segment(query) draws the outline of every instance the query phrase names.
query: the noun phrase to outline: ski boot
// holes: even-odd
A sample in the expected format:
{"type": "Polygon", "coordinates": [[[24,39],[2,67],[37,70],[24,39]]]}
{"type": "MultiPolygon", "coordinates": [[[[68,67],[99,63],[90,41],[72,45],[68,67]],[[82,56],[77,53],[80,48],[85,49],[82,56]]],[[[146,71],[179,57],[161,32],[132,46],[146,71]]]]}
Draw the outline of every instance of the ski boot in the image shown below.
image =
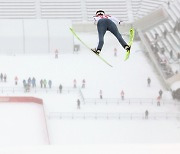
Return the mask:
{"type": "Polygon", "coordinates": [[[127,60],[129,58],[131,46],[127,45],[126,45],[124,49],[126,50],[125,60],[127,60]]]}
{"type": "Polygon", "coordinates": [[[101,51],[98,49],[95,48],[90,50],[92,51],[96,54],[99,55],[101,51]]]}
{"type": "Polygon", "coordinates": [[[124,49],[128,52],[130,52],[130,50],[131,46],[127,45],[126,45],[124,49]]]}

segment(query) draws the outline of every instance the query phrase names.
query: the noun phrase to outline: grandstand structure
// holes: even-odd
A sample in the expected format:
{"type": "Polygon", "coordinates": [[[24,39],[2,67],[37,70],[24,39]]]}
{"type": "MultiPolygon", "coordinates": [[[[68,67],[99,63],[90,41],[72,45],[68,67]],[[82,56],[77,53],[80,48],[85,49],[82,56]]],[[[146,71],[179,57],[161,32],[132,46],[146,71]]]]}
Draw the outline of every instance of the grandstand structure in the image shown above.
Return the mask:
{"type": "Polygon", "coordinates": [[[139,34],[142,41],[146,49],[146,50],[159,71],[163,79],[166,83],[167,85],[171,85],[174,82],[179,81],[180,67],[179,69],[180,63],[180,31],[180,12],[178,8],[180,7],[180,2],[178,1],[174,1],[174,2],[169,4],[169,5],[157,10],[151,14],[146,16],[140,23],[142,24],[143,21],[151,20],[148,25],[148,24],[143,27],[139,25],[137,26],[139,30],[139,34]],[[158,16],[159,13],[159,18],[158,16]]]}
{"type": "Polygon", "coordinates": [[[74,23],[81,22],[91,22],[96,10],[100,9],[104,9],[107,13],[115,16],[123,21],[133,21],[139,19],[157,9],[167,4],[167,0],[162,0],[158,1],[152,0],[115,0],[111,1],[105,0],[67,0],[69,1],[63,0],[0,0],[0,6],[1,10],[0,15],[0,19],[71,19],[74,23]]]}
{"type": "Polygon", "coordinates": [[[167,1],[161,0],[157,1],[153,0],[147,1],[149,0],[131,0],[132,9],[134,20],[137,20],[147,15],[155,10],[156,10],[167,5],[167,1]]]}

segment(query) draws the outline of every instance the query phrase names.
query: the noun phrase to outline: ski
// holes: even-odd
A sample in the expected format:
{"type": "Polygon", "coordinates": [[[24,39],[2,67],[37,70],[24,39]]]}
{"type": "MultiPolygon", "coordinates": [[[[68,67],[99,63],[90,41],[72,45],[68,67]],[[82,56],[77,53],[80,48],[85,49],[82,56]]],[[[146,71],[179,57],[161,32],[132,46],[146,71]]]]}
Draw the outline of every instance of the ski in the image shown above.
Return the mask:
{"type": "MultiPolygon", "coordinates": [[[[129,32],[129,41],[128,45],[131,46],[132,46],[132,45],[134,38],[134,28],[131,28],[129,32]]],[[[128,52],[127,50],[124,60],[126,61],[129,57],[130,53],[130,49],[128,52]]]]}
{"type": "Polygon", "coordinates": [[[98,55],[92,51],[90,47],[85,43],[81,40],[81,39],[76,33],[73,29],[74,28],[70,28],[70,30],[75,37],[87,48],[98,57],[105,63],[109,66],[112,67],[114,67],[112,65],[107,62],[104,58],[99,55],[98,55]]]}

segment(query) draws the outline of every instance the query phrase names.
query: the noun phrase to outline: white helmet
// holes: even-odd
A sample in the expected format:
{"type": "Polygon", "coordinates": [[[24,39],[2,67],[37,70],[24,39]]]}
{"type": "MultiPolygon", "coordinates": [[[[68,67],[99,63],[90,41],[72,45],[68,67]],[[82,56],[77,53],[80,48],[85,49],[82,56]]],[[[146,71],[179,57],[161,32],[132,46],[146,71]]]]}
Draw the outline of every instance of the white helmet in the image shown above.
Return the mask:
{"type": "Polygon", "coordinates": [[[104,15],[106,13],[102,10],[98,10],[97,12],[96,10],[96,15],[104,15]]]}

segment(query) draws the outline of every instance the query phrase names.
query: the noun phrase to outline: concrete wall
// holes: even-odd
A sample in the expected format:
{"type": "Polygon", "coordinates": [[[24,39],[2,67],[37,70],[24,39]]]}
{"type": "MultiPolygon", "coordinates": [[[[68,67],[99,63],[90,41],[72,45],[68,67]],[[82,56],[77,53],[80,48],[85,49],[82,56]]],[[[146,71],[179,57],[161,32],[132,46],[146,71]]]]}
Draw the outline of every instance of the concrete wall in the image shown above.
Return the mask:
{"type": "MultiPolygon", "coordinates": [[[[179,81],[180,81],[180,73],[179,73],[175,75],[168,79],[167,78],[167,82],[170,86],[171,85],[176,82],[179,81]]],[[[179,86],[179,88],[180,88],[180,87],[179,86]]]]}
{"type": "Polygon", "coordinates": [[[22,53],[23,51],[23,28],[22,26],[23,24],[21,20],[10,20],[6,19],[4,20],[0,20],[0,43],[1,41],[0,49],[0,53],[22,53]]]}
{"type": "Polygon", "coordinates": [[[73,48],[73,37],[69,29],[72,25],[70,20],[59,20],[53,19],[49,20],[43,19],[22,19],[24,20],[18,19],[6,19],[4,20],[0,20],[0,40],[1,44],[0,49],[0,53],[10,54],[21,53],[47,53],[54,52],[56,48],[57,49],[64,52],[72,52],[73,48]]]}
{"type": "Polygon", "coordinates": [[[162,8],[159,9],[144,17],[139,20],[138,20],[133,23],[134,27],[140,29],[142,31],[147,30],[147,29],[152,27],[161,22],[168,19],[169,16],[167,12],[162,8]]]}

